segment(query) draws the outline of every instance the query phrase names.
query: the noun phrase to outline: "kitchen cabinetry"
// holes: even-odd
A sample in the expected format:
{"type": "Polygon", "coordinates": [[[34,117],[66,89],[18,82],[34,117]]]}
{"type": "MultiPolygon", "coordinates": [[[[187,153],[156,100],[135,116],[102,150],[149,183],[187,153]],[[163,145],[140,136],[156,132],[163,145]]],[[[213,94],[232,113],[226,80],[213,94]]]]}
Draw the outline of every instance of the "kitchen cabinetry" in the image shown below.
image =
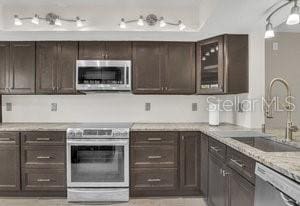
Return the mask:
{"type": "Polygon", "coordinates": [[[35,90],[35,42],[0,42],[0,76],[0,94],[34,94],[35,90]]]}
{"type": "Polygon", "coordinates": [[[254,206],[254,192],[255,188],[254,184],[255,180],[254,168],[255,162],[254,160],[227,146],[209,137],[209,163],[208,172],[209,176],[208,181],[208,202],[209,206],[238,206],[242,205],[249,206],[254,206]]]}
{"type": "Polygon", "coordinates": [[[111,60],[131,60],[132,56],[132,44],[131,42],[123,41],[124,42],[116,41],[109,42],[93,41],[87,41],[85,42],[80,42],[79,45],[79,59],[84,60],[106,60],[104,59],[111,60]]]}
{"type": "Polygon", "coordinates": [[[195,43],[169,42],[133,42],[133,92],[137,94],[191,94],[195,93],[195,43]]]}
{"type": "Polygon", "coordinates": [[[130,154],[131,158],[131,184],[130,188],[131,192],[131,196],[157,196],[180,195],[200,195],[200,141],[198,132],[131,132],[131,139],[130,154]]]}
{"type": "Polygon", "coordinates": [[[0,169],[0,195],[9,196],[52,196],[50,195],[58,196],[65,195],[66,189],[65,155],[65,132],[48,132],[0,132],[0,160],[3,165],[0,169]]]}
{"type": "Polygon", "coordinates": [[[216,94],[239,93],[243,93],[248,92],[248,35],[229,35],[225,35],[219,36],[204,40],[197,43],[197,94],[216,94]]]}
{"type": "Polygon", "coordinates": [[[36,60],[37,64],[36,73],[36,94],[71,94],[76,92],[75,83],[76,65],[76,61],[78,54],[78,47],[77,42],[37,42],[36,60]]]}
{"type": "Polygon", "coordinates": [[[201,169],[200,184],[200,189],[202,194],[206,197],[208,196],[208,164],[209,160],[208,145],[208,141],[209,137],[203,134],[201,134],[201,147],[200,151],[201,153],[200,157],[201,159],[200,164],[201,162],[200,171],[201,169]]]}
{"type": "Polygon", "coordinates": [[[1,132],[0,135],[0,160],[1,164],[0,171],[0,192],[3,191],[19,191],[20,189],[20,148],[19,133],[17,132],[1,132]]]}

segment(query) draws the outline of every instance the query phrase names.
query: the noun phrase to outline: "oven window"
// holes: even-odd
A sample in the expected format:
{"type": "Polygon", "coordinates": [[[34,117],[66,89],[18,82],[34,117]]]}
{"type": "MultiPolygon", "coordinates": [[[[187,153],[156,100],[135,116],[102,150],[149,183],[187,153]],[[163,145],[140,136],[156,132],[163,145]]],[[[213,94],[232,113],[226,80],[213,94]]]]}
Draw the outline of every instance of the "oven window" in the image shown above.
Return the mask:
{"type": "Polygon", "coordinates": [[[81,84],[125,84],[125,78],[127,78],[125,72],[125,67],[124,67],[102,66],[100,67],[79,67],[78,70],[78,83],[81,84]]]}
{"type": "Polygon", "coordinates": [[[71,181],[74,182],[124,182],[124,146],[71,146],[71,181]]]}

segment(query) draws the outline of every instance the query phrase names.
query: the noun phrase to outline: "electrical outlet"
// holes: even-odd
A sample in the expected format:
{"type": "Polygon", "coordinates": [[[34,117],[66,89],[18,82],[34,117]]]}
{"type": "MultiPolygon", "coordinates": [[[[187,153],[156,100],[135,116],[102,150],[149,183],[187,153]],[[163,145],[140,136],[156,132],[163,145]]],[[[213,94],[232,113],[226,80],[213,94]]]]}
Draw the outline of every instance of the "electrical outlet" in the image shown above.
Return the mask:
{"type": "Polygon", "coordinates": [[[56,112],[57,110],[57,103],[51,103],[51,110],[52,112],[56,112]]]}
{"type": "Polygon", "coordinates": [[[275,51],[279,50],[278,46],[278,42],[273,42],[272,48],[273,46],[273,51],[275,51]]]}
{"type": "Polygon", "coordinates": [[[8,102],[6,104],[6,111],[12,111],[12,103],[8,102]]]}
{"type": "Polygon", "coordinates": [[[198,110],[197,105],[198,107],[197,103],[192,103],[192,111],[197,111],[198,110]]]}
{"type": "Polygon", "coordinates": [[[151,109],[151,103],[145,103],[145,111],[150,111],[151,109]]]}

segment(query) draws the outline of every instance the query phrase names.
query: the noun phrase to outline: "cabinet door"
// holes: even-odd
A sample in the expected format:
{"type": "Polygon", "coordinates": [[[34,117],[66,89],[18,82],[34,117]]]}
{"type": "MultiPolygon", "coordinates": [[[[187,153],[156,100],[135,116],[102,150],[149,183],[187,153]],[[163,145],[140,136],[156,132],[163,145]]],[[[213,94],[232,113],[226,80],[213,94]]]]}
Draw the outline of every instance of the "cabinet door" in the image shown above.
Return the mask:
{"type": "Polygon", "coordinates": [[[39,94],[51,94],[56,93],[57,83],[57,60],[58,50],[57,43],[55,42],[37,42],[36,61],[36,93],[39,94]]]}
{"type": "Polygon", "coordinates": [[[244,178],[238,174],[238,173],[233,170],[230,170],[229,185],[229,206],[242,206],[240,205],[247,206],[254,206],[254,199],[255,189],[254,185],[253,185],[244,178]]]}
{"type": "Polygon", "coordinates": [[[0,94],[5,94],[9,93],[9,89],[8,91],[9,85],[9,44],[10,46],[9,42],[0,42],[0,94]]]}
{"type": "Polygon", "coordinates": [[[63,42],[59,43],[58,59],[59,65],[57,69],[57,93],[62,94],[69,94],[76,93],[76,88],[75,84],[76,80],[76,62],[78,55],[78,43],[76,42],[63,42]]]}
{"type": "Polygon", "coordinates": [[[132,58],[132,46],[131,42],[120,42],[116,41],[118,42],[106,42],[106,59],[113,60],[131,60],[132,58]]]}
{"type": "Polygon", "coordinates": [[[200,139],[199,135],[201,135],[197,132],[181,132],[180,135],[181,140],[180,143],[180,189],[182,194],[191,195],[199,195],[200,193],[200,139]]]}
{"type": "Polygon", "coordinates": [[[157,42],[134,42],[133,45],[133,92],[137,94],[158,94],[162,93],[163,89],[163,83],[162,74],[165,70],[166,66],[166,52],[167,54],[166,44],[157,42]]]}
{"type": "Polygon", "coordinates": [[[34,94],[35,90],[35,42],[11,42],[10,63],[10,93],[15,94],[34,94]]]}
{"type": "Polygon", "coordinates": [[[208,163],[209,159],[208,150],[208,136],[201,134],[201,151],[200,149],[201,155],[200,154],[201,160],[201,171],[200,186],[202,194],[206,197],[208,196],[208,163]]]}
{"type": "Polygon", "coordinates": [[[20,189],[20,157],[19,138],[18,133],[12,132],[5,132],[0,134],[0,161],[2,166],[0,168],[0,191],[19,191],[20,189]]]}
{"type": "Polygon", "coordinates": [[[168,43],[168,55],[167,66],[165,72],[165,93],[172,94],[191,94],[195,93],[195,83],[196,85],[195,76],[195,43],[171,42],[173,43],[168,43]]]}
{"type": "Polygon", "coordinates": [[[224,40],[223,36],[220,36],[205,40],[197,43],[197,93],[201,94],[205,94],[224,93],[224,40]]]}
{"type": "Polygon", "coordinates": [[[86,42],[79,42],[79,59],[82,60],[100,60],[105,59],[105,52],[106,48],[105,46],[105,42],[97,41],[88,41],[86,42]]]}
{"type": "Polygon", "coordinates": [[[224,178],[223,173],[223,168],[224,166],[222,162],[215,158],[211,155],[209,155],[209,175],[208,196],[208,200],[209,206],[227,206],[227,191],[228,193],[227,186],[227,179],[226,175],[224,178]]]}

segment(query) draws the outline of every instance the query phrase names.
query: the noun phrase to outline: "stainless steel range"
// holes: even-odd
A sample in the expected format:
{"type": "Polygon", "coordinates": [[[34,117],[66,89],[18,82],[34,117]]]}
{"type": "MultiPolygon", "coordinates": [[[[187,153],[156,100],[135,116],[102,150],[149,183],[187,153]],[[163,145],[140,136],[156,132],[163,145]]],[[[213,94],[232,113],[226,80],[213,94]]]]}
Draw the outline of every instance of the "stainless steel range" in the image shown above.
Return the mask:
{"type": "Polygon", "coordinates": [[[124,123],[114,123],[112,124],[92,124],[82,125],[77,128],[69,128],[67,131],[67,173],[68,201],[73,202],[80,202],[85,201],[89,202],[116,201],[129,201],[129,131],[132,124],[124,123]]]}

